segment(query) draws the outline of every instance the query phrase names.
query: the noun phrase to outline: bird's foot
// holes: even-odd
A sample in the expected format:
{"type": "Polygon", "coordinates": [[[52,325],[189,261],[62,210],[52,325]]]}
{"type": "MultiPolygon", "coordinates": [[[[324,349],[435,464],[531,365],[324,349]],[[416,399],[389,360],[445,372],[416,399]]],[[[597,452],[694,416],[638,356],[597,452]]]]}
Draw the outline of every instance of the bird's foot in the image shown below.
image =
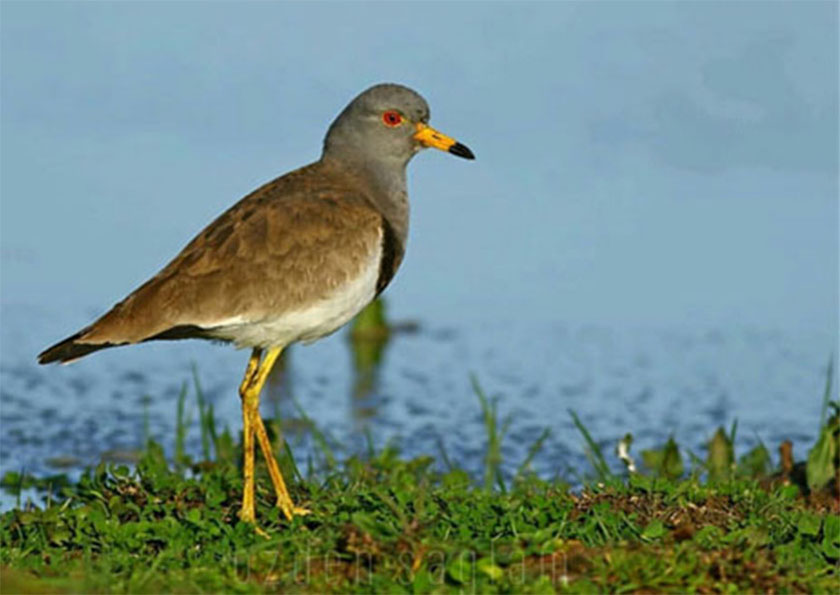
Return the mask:
{"type": "Polygon", "coordinates": [[[304,516],[312,513],[310,509],[293,505],[290,501],[288,502],[278,499],[276,506],[281,509],[287,520],[291,521],[294,516],[304,516]]]}
{"type": "Polygon", "coordinates": [[[259,527],[256,522],[255,513],[254,509],[252,507],[250,510],[243,507],[238,516],[240,520],[251,525],[256,534],[260,535],[262,537],[267,539],[270,537],[268,533],[259,527]]]}

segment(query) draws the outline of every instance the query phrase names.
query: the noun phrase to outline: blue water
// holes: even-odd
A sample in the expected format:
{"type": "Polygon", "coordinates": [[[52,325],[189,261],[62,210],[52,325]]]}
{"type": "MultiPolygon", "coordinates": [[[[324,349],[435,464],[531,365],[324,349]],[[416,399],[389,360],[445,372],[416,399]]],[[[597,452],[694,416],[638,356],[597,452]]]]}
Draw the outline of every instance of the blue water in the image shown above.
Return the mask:
{"type": "MultiPolygon", "coordinates": [[[[738,422],[736,454],[763,442],[774,454],[781,440],[793,440],[796,458],[803,459],[817,434],[827,361],[837,342],[831,331],[772,331],[744,328],[697,330],[670,328],[615,328],[569,323],[475,323],[442,327],[422,320],[415,332],[396,333],[387,345],[374,384],[367,394],[359,394],[348,333],[342,332],[311,346],[291,348],[284,372],[273,376],[263,395],[264,416],[298,417],[295,400],[331,439],[340,457],[366,450],[366,432],[379,449],[387,443],[398,444],[406,455],[442,454],[479,475],[487,441],[479,403],[470,380],[473,374],[488,395],[498,400],[499,416],[512,420],[502,448],[507,470],[515,469],[545,427],[552,432],[531,466],[541,475],[571,477],[588,471],[583,441],[568,412],[574,409],[617,470],[622,466],[613,453],[618,440],[629,431],[635,439],[631,453],[662,445],[672,434],[683,448],[704,457],[704,445],[716,428],[738,422]]],[[[198,419],[192,382],[192,364],[220,426],[240,431],[240,409],[236,391],[248,352],[197,341],[151,344],[102,352],[68,366],[37,366],[34,355],[44,346],[33,342],[48,328],[66,326],[68,318],[84,321],[85,312],[50,312],[20,305],[4,307],[1,335],[0,376],[3,430],[0,434],[0,472],[23,469],[36,474],[63,472],[72,474],[101,460],[129,460],[143,444],[146,422],[152,436],[172,452],[177,398],[185,381],[189,383],[188,418],[198,419]]],[[[300,462],[319,455],[310,436],[292,433],[288,437],[300,462]]],[[[195,457],[201,452],[197,423],[192,425],[187,447],[195,457]]]]}

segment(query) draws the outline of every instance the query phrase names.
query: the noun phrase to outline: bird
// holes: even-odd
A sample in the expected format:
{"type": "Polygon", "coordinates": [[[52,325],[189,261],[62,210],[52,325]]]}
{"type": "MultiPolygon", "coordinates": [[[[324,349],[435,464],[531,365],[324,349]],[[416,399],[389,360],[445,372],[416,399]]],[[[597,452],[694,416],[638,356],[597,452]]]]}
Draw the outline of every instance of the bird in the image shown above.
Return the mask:
{"type": "Polygon", "coordinates": [[[398,83],[381,83],[362,91],[341,111],[327,130],[320,159],[262,185],[225,211],[200,232],[166,266],[94,322],[37,355],[39,364],[72,362],[102,349],[160,340],[206,339],[252,350],[239,389],[243,422],[243,493],[238,518],[258,528],[255,511],[255,440],[264,455],[276,498],[276,505],[288,520],[311,511],[294,504],[274,455],[259,409],[260,392],[276,360],[287,346],[296,342],[309,343],[335,332],[378,296],[389,285],[404,257],[409,227],[409,203],[406,172],[409,161],[424,148],[435,148],[469,160],[476,158],[468,147],[429,126],[430,106],[419,93],[398,83]]]}

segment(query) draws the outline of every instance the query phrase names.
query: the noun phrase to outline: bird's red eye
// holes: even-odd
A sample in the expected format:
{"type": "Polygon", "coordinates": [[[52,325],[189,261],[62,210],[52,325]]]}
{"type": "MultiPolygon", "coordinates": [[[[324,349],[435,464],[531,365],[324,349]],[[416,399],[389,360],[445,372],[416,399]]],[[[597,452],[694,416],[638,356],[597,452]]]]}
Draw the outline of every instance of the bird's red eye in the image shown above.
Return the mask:
{"type": "Polygon", "coordinates": [[[384,124],[390,127],[395,127],[401,124],[403,119],[400,113],[394,110],[390,110],[383,113],[382,118],[384,124]]]}

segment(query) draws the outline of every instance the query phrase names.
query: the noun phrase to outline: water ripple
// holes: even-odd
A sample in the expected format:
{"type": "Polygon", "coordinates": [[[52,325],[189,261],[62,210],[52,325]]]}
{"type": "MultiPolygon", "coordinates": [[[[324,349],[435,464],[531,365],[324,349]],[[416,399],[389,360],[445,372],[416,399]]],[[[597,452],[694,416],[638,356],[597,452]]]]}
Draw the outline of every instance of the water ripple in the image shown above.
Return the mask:
{"type": "MultiPolygon", "coordinates": [[[[791,438],[801,459],[813,443],[819,418],[826,356],[837,348],[830,333],[791,333],[756,331],[616,330],[589,325],[497,323],[426,329],[393,337],[381,367],[369,383],[358,384],[344,333],[310,347],[291,349],[284,374],[272,379],[263,400],[263,415],[291,418],[299,415],[291,397],[348,453],[366,450],[365,433],[369,429],[376,448],[397,440],[406,455],[439,454],[442,445],[450,459],[480,475],[487,441],[481,412],[469,378],[473,372],[488,395],[497,399],[500,416],[513,419],[502,447],[509,471],[516,468],[545,427],[552,431],[531,467],[548,478],[587,468],[583,442],[567,411],[573,408],[615,465],[614,443],[628,431],[634,433],[633,453],[659,446],[670,436],[700,456],[717,425],[727,428],[738,419],[737,451],[743,453],[760,439],[772,449],[782,440],[791,438]]],[[[50,473],[56,465],[73,471],[117,452],[128,456],[144,445],[144,427],[172,453],[177,399],[185,382],[191,388],[186,415],[195,421],[197,409],[192,389],[192,363],[196,364],[206,400],[213,405],[219,429],[229,427],[235,435],[240,429],[240,406],[236,390],[248,353],[198,342],[165,343],[104,352],[67,367],[39,367],[33,359],[56,321],[47,316],[8,315],[0,332],[0,397],[3,431],[0,435],[0,472],[24,469],[38,473],[50,473]]],[[[292,445],[303,460],[318,449],[307,435],[292,436],[292,445]]],[[[201,451],[196,427],[191,428],[186,445],[194,455],[201,451]]]]}

